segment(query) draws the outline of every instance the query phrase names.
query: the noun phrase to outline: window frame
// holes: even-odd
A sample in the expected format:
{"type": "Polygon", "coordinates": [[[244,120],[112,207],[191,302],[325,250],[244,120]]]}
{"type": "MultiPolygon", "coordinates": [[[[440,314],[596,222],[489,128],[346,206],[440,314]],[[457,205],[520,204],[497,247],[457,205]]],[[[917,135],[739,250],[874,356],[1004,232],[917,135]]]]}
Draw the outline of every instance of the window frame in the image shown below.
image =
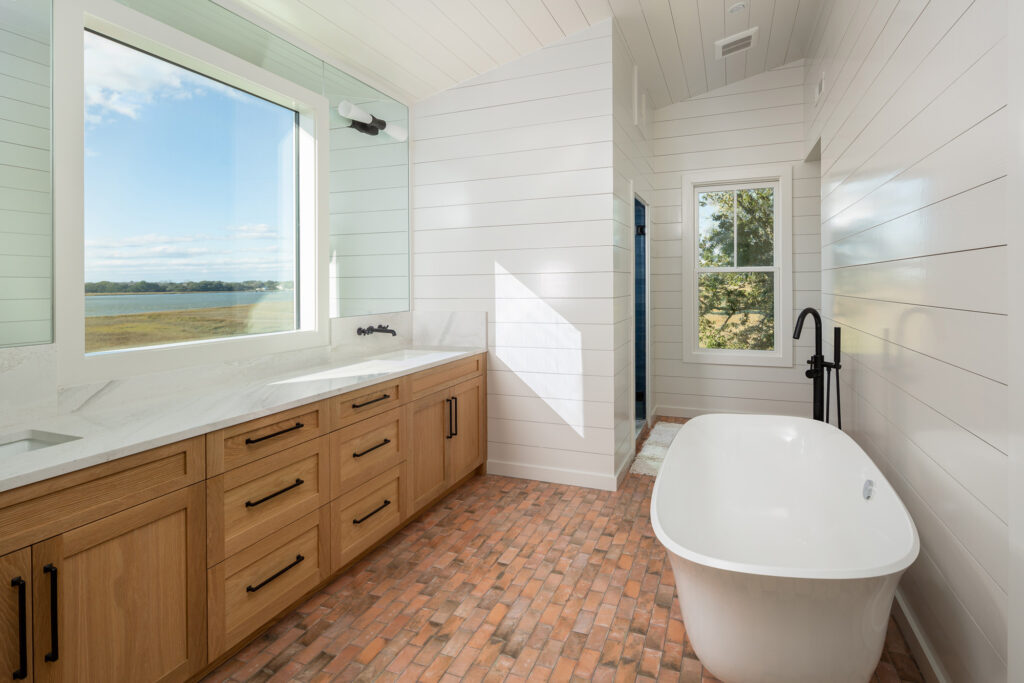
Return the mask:
{"type": "Polygon", "coordinates": [[[792,167],[787,164],[725,168],[683,174],[681,210],[683,239],[682,260],[683,362],[731,365],[789,367],[793,365],[791,330],[793,315],[792,267],[792,167]],[[765,186],[775,184],[774,266],[725,267],[702,267],[697,264],[699,228],[697,193],[712,190],[731,190],[765,186]],[[775,348],[771,351],[728,349],[702,349],[699,345],[699,274],[707,272],[771,272],[775,274],[774,282],[775,348]]]}
{"type": "Polygon", "coordinates": [[[55,330],[58,352],[58,378],[63,384],[80,384],[329,345],[327,258],[329,217],[329,103],[323,96],[111,0],[54,0],[53,36],[54,83],[53,98],[54,138],[55,330]],[[202,340],[85,354],[84,275],[84,79],[82,64],[85,30],[92,31],[298,112],[298,180],[296,275],[298,329],[287,331],[202,340]]]}

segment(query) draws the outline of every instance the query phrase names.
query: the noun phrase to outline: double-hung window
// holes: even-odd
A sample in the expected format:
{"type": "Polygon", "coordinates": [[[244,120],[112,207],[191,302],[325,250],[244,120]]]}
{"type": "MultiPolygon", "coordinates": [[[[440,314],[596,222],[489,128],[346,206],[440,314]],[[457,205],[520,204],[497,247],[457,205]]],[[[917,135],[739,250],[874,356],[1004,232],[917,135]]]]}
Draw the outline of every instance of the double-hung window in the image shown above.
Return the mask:
{"type": "Polygon", "coordinates": [[[791,252],[790,174],[787,169],[776,169],[762,177],[730,178],[724,174],[686,176],[684,187],[688,247],[684,256],[684,357],[686,361],[728,364],[791,365],[791,347],[788,331],[792,317],[791,252]]]}

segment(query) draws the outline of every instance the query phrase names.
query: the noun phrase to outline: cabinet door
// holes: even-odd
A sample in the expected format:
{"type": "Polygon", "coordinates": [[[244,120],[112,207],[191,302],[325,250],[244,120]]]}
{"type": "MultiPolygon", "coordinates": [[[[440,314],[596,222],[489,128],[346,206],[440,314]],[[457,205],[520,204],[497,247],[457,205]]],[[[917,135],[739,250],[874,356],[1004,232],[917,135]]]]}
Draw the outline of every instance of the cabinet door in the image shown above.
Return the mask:
{"type": "Polygon", "coordinates": [[[141,683],[185,680],[205,665],[206,643],[205,594],[205,484],[196,484],[79,528],[33,546],[35,634],[35,677],[37,681],[131,681],[141,683]]]}
{"type": "Polygon", "coordinates": [[[32,580],[31,553],[29,547],[0,557],[0,681],[22,680],[32,681],[32,632],[31,628],[32,610],[31,584],[32,580]]]}
{"type": "Polygon", "coordinates": [[[452,484],[469,474],[482,463],[486,452],[485,417],[485,393],[484,378],[481,376],[456,385],[451,391],[454,415],[453,436],[450,441],[452,478],[452,484]]]}
{"type": "Polygon", "coordinates": [[[409,418],[407,422],[410,433],[407,443],[412,445],[410,460],[412,511],[417,511],[442,493],[451,481],[449,464],[447,456],[447,444],[449,440],[450,399],[448,391],[440,391],[422,398],[409,405],[409,418]]]}

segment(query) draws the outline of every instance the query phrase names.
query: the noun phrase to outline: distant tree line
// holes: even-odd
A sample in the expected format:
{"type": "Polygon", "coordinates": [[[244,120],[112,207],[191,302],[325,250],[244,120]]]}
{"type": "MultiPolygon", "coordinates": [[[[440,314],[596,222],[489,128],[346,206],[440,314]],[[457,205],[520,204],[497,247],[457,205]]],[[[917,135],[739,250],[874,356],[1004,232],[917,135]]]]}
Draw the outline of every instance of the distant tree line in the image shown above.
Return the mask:
{"type": "Polygon", "coordinates": [[[105,281],[85,283],[85,294],[131,293],[159,293],[249,291],[274,291],[280,289],[289,290],[293,289],[294,283],[290,281],[268,281],[249,280],[238,282],[227,282],[216,280],[190,281],[184,282],[152,282],[141,280],[140,281],[118,282],[105,281]]]}

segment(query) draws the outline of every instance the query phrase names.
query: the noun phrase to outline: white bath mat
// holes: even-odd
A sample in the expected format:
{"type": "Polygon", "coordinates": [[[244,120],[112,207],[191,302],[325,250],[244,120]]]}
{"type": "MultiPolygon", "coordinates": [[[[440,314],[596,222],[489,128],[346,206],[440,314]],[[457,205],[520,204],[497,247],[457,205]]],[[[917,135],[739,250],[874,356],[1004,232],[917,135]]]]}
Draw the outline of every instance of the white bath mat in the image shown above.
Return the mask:
{"type": "Polygon", "coordinates": [[[656,476],[664,459],[669,447],[676,435],[683,425],[665,422],[656,423],[641,450],[636,456],[630,469],[630,473],[652,476],[656,476]]]}

